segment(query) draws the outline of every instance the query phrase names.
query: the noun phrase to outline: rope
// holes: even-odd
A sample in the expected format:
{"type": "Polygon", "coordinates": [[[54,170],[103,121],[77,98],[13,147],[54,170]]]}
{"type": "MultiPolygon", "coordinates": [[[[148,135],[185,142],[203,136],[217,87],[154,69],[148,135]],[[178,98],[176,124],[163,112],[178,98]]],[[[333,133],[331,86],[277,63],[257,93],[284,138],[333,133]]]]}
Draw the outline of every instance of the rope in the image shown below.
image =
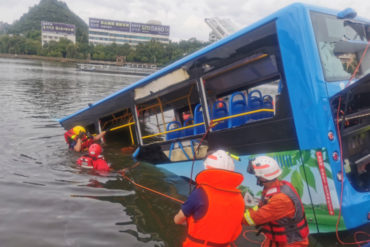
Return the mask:
{"type": "Polygon", "coordinates": [[[132,166],[124,169],[119,172],[122,176],[125,179],[129,182],[136,186],[148,191],[149,191],[156,194],[167,198],[180,203],[182,204],[185,202],[176,198],[160,192],[145,186],[137,183],[128,177],[127,177],[125,173],[129,170],[134,168],[138,166],[141,163],[137,162],[132,166]]]}
{"type": "Polygon", "coordinates": [[[207,129],[205,133],[202,137],[202,138],[197,147],[193,156],[193,161],[192,161],[190,177],[189,184],[189,196],[191,192],[191,188],[192,182],[191,184],[193,172],[195,161],[196,156],[197,152],[199,155],[199,150],[201,145],[205,138],[208,134],[211,128],[215,127],[218,123],[216,123],[211,120],[210,125],[207,129]]]}
{"type": "Polygon", "coordinates": [[[250,232],[254,232],[258,233],[258,231],[256,230],[245,230],[242,235],[245,240],[247,240],[247,241],[255,244],[259,244],[260,245],[265,239],[261,241],[258,241],[252,240],[247,237],[247,233],[250,232]]]}

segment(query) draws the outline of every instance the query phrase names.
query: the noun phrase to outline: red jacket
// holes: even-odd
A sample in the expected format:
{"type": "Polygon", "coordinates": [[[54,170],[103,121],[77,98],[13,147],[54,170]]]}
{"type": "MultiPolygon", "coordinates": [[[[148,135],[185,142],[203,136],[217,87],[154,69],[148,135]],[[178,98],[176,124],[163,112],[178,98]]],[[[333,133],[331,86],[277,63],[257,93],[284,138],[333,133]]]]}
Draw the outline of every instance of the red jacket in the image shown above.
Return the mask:
{"type": "Polygon", "coordinates": [[[238,237],[242,229],[243,214],[245,209],[244,205],[244,201],[240,191],[236,188],[243,181],[243,177],[241,174],[225,170],[215,169],[207,169],[198,174],[196,178],[197,185],[205,191],[208,201],[208,208],[206,214],[200,219],[196,220],[191,216],[187,218],[188,228],[188,234],[187,238],[182,246],[224,246],[226,247],[238,237]]]}
{"type": "MultiPolygon", "coordinates": [[[[66,132],[65,133],[64,135],[66,143],[68,144],[70,149],[72,149],[76,143],[77,141],[77,136],[74,132],[73,129],[71,129],[66,132]]],[[[84,135],[81,141],[82,141],[81,150],[87,150],[89,146],[93,143],[94,143],[94,139],[91,137],[86,136],[88,135],[84,135]]]]}
{"type": "Polygon", "coordinates": [[[262,230],[267,238],[265,242],[273,246],[277,244],[280,246],[308,246],[308,235],[309,231],[304,211],[303,205],[298,194],[294,188],[289,182],[276,180],[272,186],[263,190],[261,202],[259,206],[252,209],[248,209],[245,214],[245,220],[248,225],[258,225],[262,226],[262,230]]]}
{"type": "Polygon", "coordinates": [[[94,158],[87,155],[83,155],[85,156],[82,156],[76,161],[78,165],[82,166],[81,167],[89,169],[93,169],[101,171],[109,171],[110,169],[109,165],[107,163],[104,159],[103,157],[102,157],[95,159],[94,158]]]}

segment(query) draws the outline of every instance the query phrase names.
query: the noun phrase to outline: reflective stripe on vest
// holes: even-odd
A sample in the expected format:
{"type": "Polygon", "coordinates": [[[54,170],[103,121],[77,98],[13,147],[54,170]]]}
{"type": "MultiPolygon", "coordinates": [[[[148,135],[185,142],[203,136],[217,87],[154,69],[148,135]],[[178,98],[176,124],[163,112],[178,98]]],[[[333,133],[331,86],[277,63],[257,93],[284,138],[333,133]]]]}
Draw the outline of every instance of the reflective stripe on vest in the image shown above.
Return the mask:
{"type": "MultiPolygon", "coordinates": [[[[279,181],[283,184],[277,188],[276,193],[269,194],[270,197],[277,193],[282,193],[286,195],[291,199],[294,204],[295,209],[295,214],[293,218],[285,217],[275,221],[269,223],[263,226],[261,230],[265,233],[266,237],[272,240],[277,242],[290,243],[301,241],[308,236],[309,231],[302,203],[298,194],[292,185],[288,182],[284,181],[279,181]]],[[[262,197],[262,205],[267,204],[267,198],[262,197]]]]}
{"type": "Polygon", "coordinates": [[[257,206],[255,206],[251,209],[247,209],[244,215],[244,218],[248,224],[248,225],[253,226],[255,226],[255,222],[254,221],[250,215],[250,210],[257,211],[259,207],[257,206]]]}
{"type": "Polygon", "coordinates": [[[195,244],[209,246],[228,246],[231,242],[235,240],[242,230],[242,222],[244,211],[244,201],[240,191],[236,187],[242,182],[243,178],[241,174],[224,170],[216,169],[208,169],[198,174],[196,181],[198,186],[202,188],[207,196],[208,204],[207,212],[205,214],[201,219],[196,220],[191,216],[187,218],[188,224],[188,237],[186,241],[188,244],[190,240],[195,244]]]}

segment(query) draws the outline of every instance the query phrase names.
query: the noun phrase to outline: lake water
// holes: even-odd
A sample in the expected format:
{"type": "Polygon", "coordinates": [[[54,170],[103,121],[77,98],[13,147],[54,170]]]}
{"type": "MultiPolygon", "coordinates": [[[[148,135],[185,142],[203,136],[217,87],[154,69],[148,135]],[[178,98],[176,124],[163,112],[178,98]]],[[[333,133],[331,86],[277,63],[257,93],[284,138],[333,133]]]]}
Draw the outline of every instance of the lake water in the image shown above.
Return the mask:
{"type": "MultiPolygon", "coordinates": [[[[78,110],[138,80],[140,78],[77,71],[74,65],[70,65],[40,61],[15,59],[0,59],[0,119],[2,124],[0,130],[0,170],[0,246],[179,246],[185,235],[185,227],[173,225],[173,217],[180,207],[178,203],[135,187],[116,173],[98,174],[79,170],[75,163],[78,155],[68,150],[63,138],[64,130],[56,120],[78,110]]],[[[160,170],[148,164],[143,163],[128,172],[129,177],[141,184],[183,200],[187,199],[178,190],[188,185],[175,176],[160,170]]],[[[116,170],[132,166],[134,162],[119,150],[123,147],[117,140],[104,147],[104,155],[116,170]]],[[[311,236],[312,246],[336,246],[334,234],[311,236]]],[[[243,242],[237,246],[259,246],[243,242]]]]}

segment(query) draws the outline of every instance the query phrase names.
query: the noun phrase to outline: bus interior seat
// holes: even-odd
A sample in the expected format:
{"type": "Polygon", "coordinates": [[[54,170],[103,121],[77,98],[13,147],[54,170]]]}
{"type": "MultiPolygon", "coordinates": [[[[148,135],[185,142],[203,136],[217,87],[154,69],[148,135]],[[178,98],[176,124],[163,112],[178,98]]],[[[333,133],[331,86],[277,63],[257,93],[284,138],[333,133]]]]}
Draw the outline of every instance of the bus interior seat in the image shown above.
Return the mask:
{"type": "MultiPolygon", "coordinates": [[[[184,137],[194,135],[194,127],[192,128],[184,129],[182,135],[184,137]]],[[[188,119],[184,121],[183,127],[185,127],[193,124],[193,122],[194,122],[192,117],[189,117],[188,119]]]]}
{"type": "MultiPolygon", "coordinates": [[[[223,100],[218,100],[214,102],[213,106],[212,119],[216,119],[221,118],[228,116],[228,112],[226,104],[223,100]]],[[[212,129],[215,130],[219,130],[223,129],[228,128],[228,118],[227,120],[223,120],[219,122],[217,122],[216,126],[212,129]]]]}
{"type": "MultiPolygon", "coordinates": [[[[268,109],[273,109],[273,99],[271,95],[264,95],[263,98],[263,108],[268,109]]],[[[269,118],[273,117],[274,113],[272,112],[264,112],[263,115],[264,118],[269,118]]]]}
{"type": "MultiPolygon", "coordinates": [[[[261,92],[258,90],[252,90],[248,95],[248,109],[249,111],[253,111],[261,109],[263,106],[263,100],[261,92]]],[[[264,117],[264,113],[263,112],[261,113],[254,113],[250,115],[250,119],[255,120],[256,120],[260,119],[264,117]]]]}
{"type": "MultiPolygon", "coordinates": [[[[194,124],[196,124],[204,122],[203,117],[203,113],[201,108],[202,108],[201,104],[197,104],[194,111],[194,124]]],[[[205,125],[202,125],[194,127],[194,135],[205,133],[205,125]]]]}
{"type": "MultiPolygon", "coordinates": [[[[173,122],[168,123],[166,130],[168,131],[171,130],[177,129],[182,127],[180,122],[176,121],[171,121],[173,122]]],[[[175,132],[167,133],[166,136],[166,140],[170,140],[179,138],[180,136],[181,138],[181,131],[177,131],[175,132]]]]}
{"type": "MultiPolygon", "coordinates": [[[[248,108],[247,105],[246,101],[245,96],[242,92],[234,92],[231,96],[229,102],[229,112],[230,116],[246,112],[248,108]],[[242,97],[240,98],[242,99],[233,100],[238,96],[242,97]]],[[[242,116],[235,118],[231,118],[229,121],[229,128],[234,127],[236,127],[242,125],[247,121],[248,117],[246,116],[242,116]]]]}

